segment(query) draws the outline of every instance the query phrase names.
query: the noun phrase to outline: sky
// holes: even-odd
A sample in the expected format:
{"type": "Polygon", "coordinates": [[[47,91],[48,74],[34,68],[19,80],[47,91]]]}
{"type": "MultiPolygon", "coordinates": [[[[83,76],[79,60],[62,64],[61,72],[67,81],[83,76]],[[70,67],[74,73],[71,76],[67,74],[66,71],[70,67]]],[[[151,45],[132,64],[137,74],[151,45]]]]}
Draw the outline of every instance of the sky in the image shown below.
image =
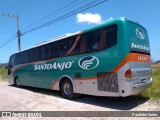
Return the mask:
{"type": "MultiPolygon", "coordinates": [[[[147,29],[150,43],[151,53],[151,58],[155,61],[160,59],[160,4],[160,0],[108,0],[108,1],[76,14],[72,16],[62,20],[54,23],[42,28],[25,34],[21,36],[21,50],[23,50],[34,46],[37,44],[51,39],[65,34],[72,33],[82,30],[88,29],[109,20],[121,17],[125,17],[134,21],[138,22],[147,29]]],[[[20,30],[22,34],[31,29],[62,16],[68,13],[73,13],[73,11],[85,5],[96,0],[0,0],[0,59],[0,63],[4,63],[8,62],[10,55],[18,51],[18,42],[17,38],[12,40],[16,35],[17,31],[17,27],[16,18],[12,16],[14,13],[14,16],[19,15],[20,30]],[[9,12],[11,17],[7,16],[9,12]]],[[[98,1],[104,1],[100,0],[98,1]]]]}

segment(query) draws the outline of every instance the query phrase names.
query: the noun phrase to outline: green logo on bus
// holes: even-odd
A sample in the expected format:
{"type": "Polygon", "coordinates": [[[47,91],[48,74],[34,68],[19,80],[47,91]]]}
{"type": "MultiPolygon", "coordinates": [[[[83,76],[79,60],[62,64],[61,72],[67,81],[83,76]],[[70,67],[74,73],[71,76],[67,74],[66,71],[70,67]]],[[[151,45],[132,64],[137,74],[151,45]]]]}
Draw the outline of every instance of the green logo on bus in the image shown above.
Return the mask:
{"type": "Polygon", "coordinates": [[[86,56],[82,58],[81,58],[78,63],[81,68],[87,70],[93,69],[97,67],[99,65],[99,61],[97,57],[93,56],[86,56]]]}
{"type": "Polygon", "coordinates": [[[138,38],[143,39],[145,38],[145,35],[143,31],[139,28],[136,29],[136,34],[138,38]]]}

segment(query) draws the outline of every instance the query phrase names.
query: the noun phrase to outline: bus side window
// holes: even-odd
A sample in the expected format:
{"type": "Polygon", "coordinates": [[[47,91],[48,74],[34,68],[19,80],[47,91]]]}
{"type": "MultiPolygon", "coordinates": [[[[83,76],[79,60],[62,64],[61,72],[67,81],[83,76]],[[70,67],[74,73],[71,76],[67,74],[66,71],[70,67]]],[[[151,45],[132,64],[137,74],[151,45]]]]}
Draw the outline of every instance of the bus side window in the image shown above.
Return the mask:
{"type": "Polygon", "coordinates": [[[59,47],[60,53],[60,57],[64,57],[66,54],[68,50],[67,40],[66,39],[64,40],[59,42],[59,47]]]}
{"type": "Polygon", "coordinates": [[[28,56],[28,52],[26,51],[22,54],[24,54],[23,59],[23,63],[27,63],[28,56]]]}
{"type": "MultiPolygon", "coordinates": [[[[80,38],[80,40],[78,40],[78,43],[76,43],[74,42],[73,46],[76,45],[72,52],[71,52],[71,55],[75,55],[80,53],[80,41],[81,41],[82,37],[80,38]]],[[[76,37],[74,41],[76,40],[76,37]]],[[[77,37],[77,36],[76,36],[77,37]]]]}
{"type": "Polygon", "coordinates": [[[92,43],[91,37],[91,33],[86,33],[88,34],[84,34],[80,42],[80,53],[87,53],[91,52],[92,47],[91,43],[92,43]]]}
{"type": "Polygon", "coordinates": [[[100,35],[100,39],[99,43],[98,50],[103,50],[105,45],[106,38],[107,32],[105,29],[101,29],[100,31],[99,29],[100,35]]]}
{"type": "Polygon", "coordinates": [[[16,54],[16,64],[21,64],[21,53],[17,53],[19,54],[16,54]]]}
{"type": "Polygon", "coordinates": [[[21,55],[21,64],[25,63],[24,62],[24,52],[22,52],[21,55]]]}
{"type": "Polygon", "coordinates": [[[50,58],[50,50],[49,45],[45,45],[44,47],[43,45],[43,60],[46,60],[50,58]]]}
{"type": "Polygon", "coordinates": [[[84,36],[82,40],[81,38],[80,45],[80,53],[85,53],[86,51],[87,38],[87,36],[84,36]]]}
{"type": "Polygon", "coordinates": [[[79,40],[78,41],[74,41],[77,39],[77,36],[75,36],[71,39],[73,40],[70,40],[69,45],[70,50],[71,48],[75,48],[71,51],[70,55],[74,55],[78,54],[82,53],[80,54],[91,52],[91,48],[90,44],[91,40],[91,34],[90,33],[86,33],[88,34],[81,35],[79,40]]]}
{"type": "Polygon", "coordinates": [[[34,47],[31,51],[31,62],[35,62],[36,61],[37,53],[35,48],[34,47]]]}
{"type": "Polygon", "coordinates": [[[33,49],[29,50],[29,62],[33,62],[33,56],[34,58],[33,53],[33,49]]]}
{"type": "Polygon", "coordinates": [[[44,50],[44,46],[40,47],[41,49],[41,60],[44,60],[45,56],[44,50]]]}
{"type": "Polygon", "coordinates": [[[77,36],[73,36],[73,37],[68,38],[67,42],[68,46],[68,50],[66,54],[67,55],[73,55],[77,53],[78,49],[76,48],[78,44],[79,40],[79,38],[76,42],[77,36]]]}
{"type": "Polygon", "coordinates": [[[71,49],[73,45],[76,38],[74,37],[72,37],[68,39],[68,45],[69,51],[71,49]]]}
{"type": "Polygon", "coordinates": [[[105,49],[109,48],[113,46],[117,43],[117,25],[112,25],[114,26],[110,26],[106,28],[106,33],[107,31],[106,35],[107,34],[105,42],[105,49]]]}
{"type": "Polygon", "coordinates": [[[95,30],[97,31],[93,31],[92,34],[92,41],[91,45],[92,43],[92,48],[91,48],[93,53],[94,52],[95,52],[99,50],[99,46],[101,35],[100,34],[100,30],[95,30]]]}
{"type": "Polygon", "coordinates": [[[15,54],[14,66],[15,65],[17,65],[17,54],[15,54]]]}
{"type": "Polygon", "coordinates": [[[54,44],[51,44],[50,49],[50,53],[51,55],[50,54],[51,58],[55,58],[59,57],[58,44],[57,43],[52,43],[54,44]]]}
{"type": "Polygon", "coordinates": [[[38,48],[35,48],[35,61],[39,61],[39,53],[40,55],[39,50],[38,48]]]}
{"type": "Polygon", "coordinates": [[[16,54],[16,64],[19,64],[20,62],[20,54],[18,54],[20,53],[16,54]]]}
{"type": "Polygon", "coordinates": [[[42,47],[38,47],[38,55],[37,58],[38,56],[38,61],[44,60],[43,59],[43,47],[41,46],[42,47]]]}

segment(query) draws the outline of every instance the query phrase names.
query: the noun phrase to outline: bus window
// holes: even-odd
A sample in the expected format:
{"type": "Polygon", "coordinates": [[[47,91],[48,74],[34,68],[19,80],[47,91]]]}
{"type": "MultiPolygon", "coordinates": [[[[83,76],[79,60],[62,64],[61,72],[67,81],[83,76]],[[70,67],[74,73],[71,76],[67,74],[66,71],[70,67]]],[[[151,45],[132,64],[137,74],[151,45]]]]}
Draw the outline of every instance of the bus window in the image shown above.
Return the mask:
{"type": "Polygon", "coordinates": [[[39,61],[43,60],[43,47],[38,47],[38,56],[37,56],[39,60],[39,61]]]}
{"type": "Polygon", "coordinates": [[[87,38],[87,36],[83,37],[83,38],[80,42],[80,53],[85,53],[86,51],[87,38]]]}
{"type": "Polygon", "coordinates": [[[25,56],[24,52],[22,52],[20,58],[21,56],[20,61],[21,59],[21,64],[25,63],[24,62],[24,56],[25,58],[24,54],[25,56]]]}
{"type": "Polygon", "coordinates": [[[51,58],[57,58],[59,55],[58,47],[57,43],[53,43],[52,45],[51,43],[50,50],[51,54],[50,52],[51,55],[51,58]]]}
{"type": "Polygon", "coordinates": [[[84,34],[81,41],[80,42],[80,53],[88,53],[92,51],[91,47],[92,49],[92,43],[91,45],[92,42],[91,37],[91,33],[86,33],[88,34],[84,34]]]}
{"type": "Polygon", "coordinates": [[[31,56],[31,61],[34,62],[36,62],[38,59],[38,48],[33,48],[35,49],[32,49],[30,54],[31,54],[30,58],[31,56]]]}
{"type": "MultiPolygon", "coordinates": [[[[78,42],[78,43],[73,42],[75,43],[72,45],[76,44],[76,46],[71,53],[71,55],[79,54],[80,52],[80,44],[81,38],[78,42]]],[[[75,41],[75,40],[74,39],[74,41],[75,41]]]]}
{"type": "Polygon", "coordinates": [[[77,36],[75,36],[68,38],[67,43],[68,43],[68,51],[67,52],[66,55],[73,55],[73,54],[78,53],[76,51],[79,51],[74,49],[76,49],[76,47],[79,41],[79,38],[77,39],[77,36]],[[76,39],[77,39],[77,40],[76,39]]]}
{"type": "Polygon", "coordinates": [[[64,40],[59,43],[60,57],[64,57],[66,54],[68,50],[67,40],[64,40]]]}
{"type": "Polygon", "coordinates": [[[106,28],[106,35],[107,33],[106,37],[105,44],[105,49],[109,48],[113,46],[117,43],[117,26],[116,25],[112,25],[112,26],[106,28]]]}
{"type": "Polygon", "coordinates": [[[44,47],[43,45],[43,60],[51,59],[50,58],[50,46],[49,45],[45,45],[44,47]]]}
{"type": "Polygon", "coordinates": [[[98,50],[103,50],[105,45],[106,38],[107,32],[105,29],[102,29],[98,32],[100,32],[100,39],[99,43],[98,50]]]}
{"type": "Polygon", "coordinates": [[[77,37],[72,37],[68,38],[68,47],[70,50],[73,45],[76,38],[77,37]]]}
{"type": "Polygon", "coordinates": [[[28,52],[27,51],[23,53],[24,55],[24,57],[23,60],[24,58],[23,63],[27,63],[28,61],[28,52]]]}
{"type": "Polygon", "coordinates": [[[20,64],[21,64],[21,53],[17,53],[15,56],[15,65],[20,64]]]}
{"type": "Polygon", "coordinates": [[[33,57],[34,57],[33,53],[33,49],[29,50],[29,62],[33,62],[33,57]]]}
{"type": "Polygon", "coordinates": [[[117,41],[117,26],[115,25],[111,25],[113,26],[105,27],[107,28],[97,30],[92,32],[92,52],[94,52],[106,49],[111,47],[115,45],[117,41]]]}
{"type": "Polygon", "coordinates": [[[92,52],[95,52],[99,50],[98,46],[99,48],[100,37],[101,39],[100,30],[95,30],[97,31],[93,31],[92,34],[92,43],[91,41],[92,47],[91,45],[92,52]]]}

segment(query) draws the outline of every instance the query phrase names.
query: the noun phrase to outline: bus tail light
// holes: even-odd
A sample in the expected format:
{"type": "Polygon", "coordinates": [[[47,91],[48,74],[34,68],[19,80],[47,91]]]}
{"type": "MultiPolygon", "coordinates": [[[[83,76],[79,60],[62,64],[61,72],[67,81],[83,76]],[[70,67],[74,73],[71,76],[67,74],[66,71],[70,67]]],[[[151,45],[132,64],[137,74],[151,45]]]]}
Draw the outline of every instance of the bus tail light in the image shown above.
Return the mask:
{"type": "Polygon", "coordinates": [[[132,74],[131,69],[127,69],[129,70],[126,70],[125,75],[126,78],[132,78],[132,74]]]}

